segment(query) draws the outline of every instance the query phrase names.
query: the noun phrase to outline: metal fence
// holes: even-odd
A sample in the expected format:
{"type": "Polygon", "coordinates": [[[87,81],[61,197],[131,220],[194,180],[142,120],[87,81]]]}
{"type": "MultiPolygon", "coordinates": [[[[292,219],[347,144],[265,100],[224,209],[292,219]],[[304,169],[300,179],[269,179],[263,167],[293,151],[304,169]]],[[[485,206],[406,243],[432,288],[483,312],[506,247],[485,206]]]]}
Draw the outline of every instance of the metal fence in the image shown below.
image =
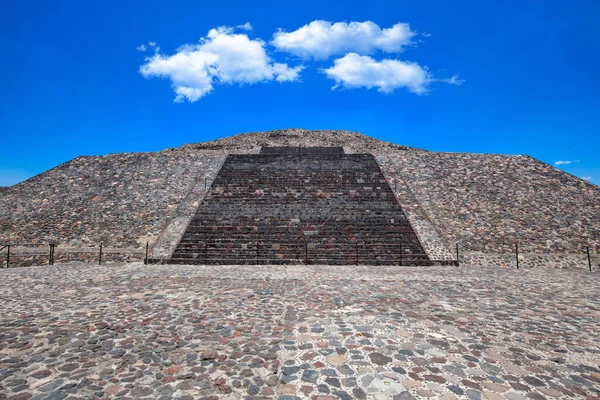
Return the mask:
{"type": "MultiPolygon", "coordinates": [[[[349,265],[373,264],[407,266],[412,265],[431,265],[431,262],[425,253],[413,253],[408,244],[394,243],[363,242],[359,243],[330,243],[303,241],[293,242],[261,241],[242,244],[238,241],[227,239],[219,239],[211,241],[203,241],[187,246],[179,246],[176,253],[171,261],[182,263],[186,262],[198,264],[327,264],[349,265]]],[[[170,260],[151,260],[151,262],[165,262],[170,260]]]]}
{"type": "MultiPolygon", "coordinates": [[[[480,252],[486,254],[494,254],[506,256],[512,254],[512,258],[514,262],[517,270],[520,268],[525,254],[530,257],[532,255],[554,254],[565,255],[574,255],[585,256],[587,263],[588,270],[591,272],[593,270],[594,264],[592,253],[589,246],[580,246],[577,250],[577,252],[571,253],[541,253],[539,252],[527,253],[523,251],[523,247],[520,247],[518,241],[511,244],[513,249],[512,253],[506,253],[506,247],[496,253],[480,252]]],[[[463,252],[460,248],[459,243],[457,243],[455,248],[457,265],[460,265],[460,257],[463,252]]],[[[600,260],[600,253],[598,253],[594,256],[600,260]]],[[[477,251],[464,251],[467,253],[479,252],[477,251]]],[[[597,267],[600,267],[600,262],[598,262],[597,267]]]]}
{"type": "Polygon", "coordinates": [[[54,265],[58,256],[61,262],[79,261],[88,262],[97,262],[100,266],[103,262],[112,261],[116,259],[135,259],[142,260],[147,264],[149,244],[147,241],[145,251],[136,249],[106,248],[102,242],[93,247],[73,248],[59,248],[57,253],[57,243],[0,243],[0,268],[9,268],[15,266],[23,266],[27,264],[36,265],[54,265]]]}
{"type": "MultiPolygon", "coordinates": [[[[204,241],[179,254],[177,259],[165,260],[149,259],[149,242],[145,246],[145,250],[139,249],[124,251],[119,248],[107,248],[101,243],[93,247],[59,249],[60,261],[65,262],[73,261],[96,262],[100,265],[105,262],[121,258],[133,259],[147,263],[163,263],[171,261],[178,263],[187,262],[194,264],[319,264],[356,265],[394,265],[403,266],[432,264],[425,253],[412,253],[407,244],[397,243],[326,243],[305,241],[301,242],[275,242],[261,241],[243,244],[233,240],[221,239],[212,241],[204,241]]],[[[24,264],[39,265],[54,265],[57,258],[57,243],[0,243],[0,268],[7,268],[24,264]]],[[[593,255],[589,246],[585,246],[583,251],[575,253],[586,257],[589,272],[596,266],[593,258],[600,258],[599,254],[593,255]]],[[[518,270],[522,265],[522,248],[515,242],[513,254],[514,264],[518,270]]],[[[459,266],[463,251],[456,242],[456,259],[448,262],[448,264],[459,266]]],[[[504,252],[497,254],[510,255],[504,252]]]]}

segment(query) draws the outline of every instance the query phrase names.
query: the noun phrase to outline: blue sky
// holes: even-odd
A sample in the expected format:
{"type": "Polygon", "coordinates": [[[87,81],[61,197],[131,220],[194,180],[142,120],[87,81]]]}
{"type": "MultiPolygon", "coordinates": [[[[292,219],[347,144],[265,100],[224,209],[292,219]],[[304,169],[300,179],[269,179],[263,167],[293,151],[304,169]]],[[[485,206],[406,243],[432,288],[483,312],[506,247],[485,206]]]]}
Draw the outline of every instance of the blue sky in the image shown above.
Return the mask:
{"type": "Polygon", "coordinates": [[[401,144],[439,151],[460,151],[530,155],[549,163],[568,160],[556,167],[600,183],[600,86],[598,42],[600,38],[600,1],[392,1],[346,2],[322,0],[294,2],[250,1],[55,1],[7,0],[0,5],[0,150],[0,185],[11,185],[77,156],[134,151],[153,151],[245,132],[295,127],[314,129],[349,129],[401,144]]]}

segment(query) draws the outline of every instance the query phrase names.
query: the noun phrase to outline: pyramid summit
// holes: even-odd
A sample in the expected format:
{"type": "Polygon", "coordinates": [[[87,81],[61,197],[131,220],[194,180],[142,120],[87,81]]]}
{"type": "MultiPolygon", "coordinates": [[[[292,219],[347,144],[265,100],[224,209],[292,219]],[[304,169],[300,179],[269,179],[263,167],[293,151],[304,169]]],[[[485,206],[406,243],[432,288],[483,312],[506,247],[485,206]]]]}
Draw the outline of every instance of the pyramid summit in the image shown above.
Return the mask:
{"type": "Polygon", "coordinates": [[[594,260],[600,247],[600,188],[528,156],[435,152],[389,143],[351,131],[285,129],[273,131],[246,133],[206,142],[189,144],[153,153],[129,153],[78,157],[19,184],[0,190],[0,248],[11,243],[14,266],[46,263],[46,245],[53,243],[57,261],[94,258],[100,242],[109,260],[141,260],[147,244],[149,262],[196,264],[310,263],[386,265],[483,264],[514,267],[518,259],[526,266],[587,267],[587,248],[594,260]]]}
{"type": "Polygon", "coordinates": [[[179,149],[186,150],[194,149],[203,150],[222,150],[237,151],[250,150],[259,147],[332,147],[341,146],[345,148],[347,152],[353,150],[366,152],[370,150],[384,151],[389,150],[418,150],[409,147],[387,142],[352,131],[340,130],[307,130],[299,128],[290,128],[263,132],[255,132],[240,134],[212,141],[184,145],[179,149]]]}

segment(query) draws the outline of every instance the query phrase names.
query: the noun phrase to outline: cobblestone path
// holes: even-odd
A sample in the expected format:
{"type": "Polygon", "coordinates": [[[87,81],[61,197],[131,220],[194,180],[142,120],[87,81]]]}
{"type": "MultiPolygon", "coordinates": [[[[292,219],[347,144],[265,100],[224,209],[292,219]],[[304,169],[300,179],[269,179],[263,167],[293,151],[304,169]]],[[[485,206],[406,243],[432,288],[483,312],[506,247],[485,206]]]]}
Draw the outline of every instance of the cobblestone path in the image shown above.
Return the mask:
{"type": "Polygon", "coordinates": [[[233,399],[401,399],[424,398],[513,399],[600,398],[600,273],[581,270],[509,270],[468,267],[403,267],[255,266],[146,266],[139,264],[98,266],[71,264],[0,271],[0,399],[126,398],[233,399]]]}

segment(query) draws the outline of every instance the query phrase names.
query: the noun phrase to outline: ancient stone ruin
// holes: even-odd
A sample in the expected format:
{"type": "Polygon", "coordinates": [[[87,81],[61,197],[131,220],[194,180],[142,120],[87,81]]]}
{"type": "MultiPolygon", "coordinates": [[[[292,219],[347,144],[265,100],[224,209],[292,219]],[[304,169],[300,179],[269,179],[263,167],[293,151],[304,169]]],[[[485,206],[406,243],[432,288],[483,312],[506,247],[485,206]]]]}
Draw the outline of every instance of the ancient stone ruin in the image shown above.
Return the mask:
{"type": "Polygon", "coordinates": [[[591,262],[597,264],[600,247],[600,188],[528,156],[433,152],[397,145],[347,131],[284,130],[250,133],[153,153],[131,153],[92,157],[79,157],[14,186],[0,189],[0,259],[5,267],[9,244],[11,266],[71,261],[118,261],[146,259],[149,263],[212,264],[289,264],[440,265],[477,264],[516,267],[517,259],[521,267],[588,267],[588,248],[591,262]]]}

